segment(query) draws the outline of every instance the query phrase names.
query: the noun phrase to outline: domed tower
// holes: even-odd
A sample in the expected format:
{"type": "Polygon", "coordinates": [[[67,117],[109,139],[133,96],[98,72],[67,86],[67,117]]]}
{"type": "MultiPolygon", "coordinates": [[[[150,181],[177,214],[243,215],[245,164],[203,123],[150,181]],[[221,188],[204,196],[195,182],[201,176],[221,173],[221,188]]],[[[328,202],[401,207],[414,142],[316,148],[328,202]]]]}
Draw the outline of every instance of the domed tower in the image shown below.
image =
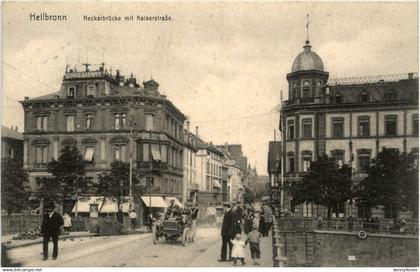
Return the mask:
{"type": "Polygon", "coordinates": [[[288,99],[290,104],[301,103],[320,103],[323,99],[316,99],[324,96],[324,86],[328,79],[329,73],[324,70],[324,66],[322,60],[316,53],[311,50],[311,45],[309,40],[306,40],[304,47],[303,45],[304,50],[294,60],[291,73],[287,74],[287,79],[289,83],[289,94],[288,99]]]}

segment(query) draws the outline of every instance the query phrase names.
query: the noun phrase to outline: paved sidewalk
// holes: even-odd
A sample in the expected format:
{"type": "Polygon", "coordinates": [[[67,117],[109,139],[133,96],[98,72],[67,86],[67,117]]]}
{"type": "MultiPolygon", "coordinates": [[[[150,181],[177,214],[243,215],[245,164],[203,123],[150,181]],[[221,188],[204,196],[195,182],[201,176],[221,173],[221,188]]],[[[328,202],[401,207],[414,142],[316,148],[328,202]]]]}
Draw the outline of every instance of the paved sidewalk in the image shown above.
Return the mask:
{"type": "MultiPolygon", "coordinates": [[[[233,266],[233,262],[217,262],[220,257],[221,247],[221,236],[220,239],[216,242],[205,252],[188,265],[189,266],[198,267],[196,266],[213,267],[229,267],[233,266]]],[[[260,248],[261,254],[260,265],[258,266],[254,266],[250,255],[249,243],[245,249],[245,267],[259,267],[259,266],[266,267],[273,267],[272,237],[271,236],[265,237],[261,237],[260,248]]],[[[239,260],[236,267],[242,267],[239,260]]]]}
{"type": "MultiPolygon", "coordinates": [[[[14,248],[18,247],[27,246],[43,242],[43,238],[41,237],[35,239],[13,240],[12,238],[16,236],[18,236],[18,234],[13,234],[15,235],[6,235],[1,237],[1,241],[4,245],[5,243],[6,248],[14,248]]],[[[97,234],[95,233],[91,233],[87,231],[83,232],[72,232],[68,235],[60,235],[59,239],[61,240],[66,239],[71,239],[84,237],[88,237],[97,236],[97,234]]]]}

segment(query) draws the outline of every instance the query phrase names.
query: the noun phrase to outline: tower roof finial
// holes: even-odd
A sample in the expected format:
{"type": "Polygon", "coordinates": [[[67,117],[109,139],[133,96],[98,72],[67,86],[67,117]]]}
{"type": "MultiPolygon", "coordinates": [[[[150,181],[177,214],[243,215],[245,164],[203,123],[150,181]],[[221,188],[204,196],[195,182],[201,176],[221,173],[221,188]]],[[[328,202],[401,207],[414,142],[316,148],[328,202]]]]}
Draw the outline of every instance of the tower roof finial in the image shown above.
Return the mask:
{"type": "Polygon", "coordinates": [[[309,12],[307,15],[307,25],[306,23],[307,37],[306,41],[308,44],[309,40],[309,12]]]}

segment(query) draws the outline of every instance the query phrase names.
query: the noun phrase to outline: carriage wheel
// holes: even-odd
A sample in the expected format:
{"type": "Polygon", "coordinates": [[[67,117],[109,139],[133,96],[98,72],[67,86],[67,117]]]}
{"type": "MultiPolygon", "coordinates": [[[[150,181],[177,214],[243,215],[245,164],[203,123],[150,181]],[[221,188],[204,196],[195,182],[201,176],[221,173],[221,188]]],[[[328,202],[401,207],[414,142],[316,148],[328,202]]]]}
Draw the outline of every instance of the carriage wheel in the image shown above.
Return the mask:
{"type": "Polygon", "coordinates": [[[185,228],[184,229],[182,237],[182,242],[183,246],[187,246],[188,241],[189,237],[188,238],[189,234],[189,228],[187,227],[185,228]]]}
{"type": "Polygon", "coordinates": [[[158,235],[156,226],[154,226],[153,225],[152,230],[153,244],[157,244],[159,237],[158,235]]]}

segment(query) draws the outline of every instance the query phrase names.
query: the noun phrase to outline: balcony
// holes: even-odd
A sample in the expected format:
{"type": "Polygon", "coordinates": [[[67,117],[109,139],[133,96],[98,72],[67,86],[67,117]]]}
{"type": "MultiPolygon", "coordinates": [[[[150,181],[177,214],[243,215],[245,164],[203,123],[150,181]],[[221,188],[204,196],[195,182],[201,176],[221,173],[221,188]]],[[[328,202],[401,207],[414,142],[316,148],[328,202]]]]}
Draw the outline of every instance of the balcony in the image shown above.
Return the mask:
{"type": "Polygon", "coordinates": [[[168,163],[166,162],[152,161],[154,162],[146,162],[140,161],[142,162],[137,162],[137,168],[145,169],[149,169],[152,171],[157,171],[164,170],[168,169],[168,163]]]}
{"type": "Polygon", "coordinates": [[[190,183],[192,184],[188,184],[188,189],[194,191],[198,191],[199,189],[199,185],[195,183],[190,183]]]}

